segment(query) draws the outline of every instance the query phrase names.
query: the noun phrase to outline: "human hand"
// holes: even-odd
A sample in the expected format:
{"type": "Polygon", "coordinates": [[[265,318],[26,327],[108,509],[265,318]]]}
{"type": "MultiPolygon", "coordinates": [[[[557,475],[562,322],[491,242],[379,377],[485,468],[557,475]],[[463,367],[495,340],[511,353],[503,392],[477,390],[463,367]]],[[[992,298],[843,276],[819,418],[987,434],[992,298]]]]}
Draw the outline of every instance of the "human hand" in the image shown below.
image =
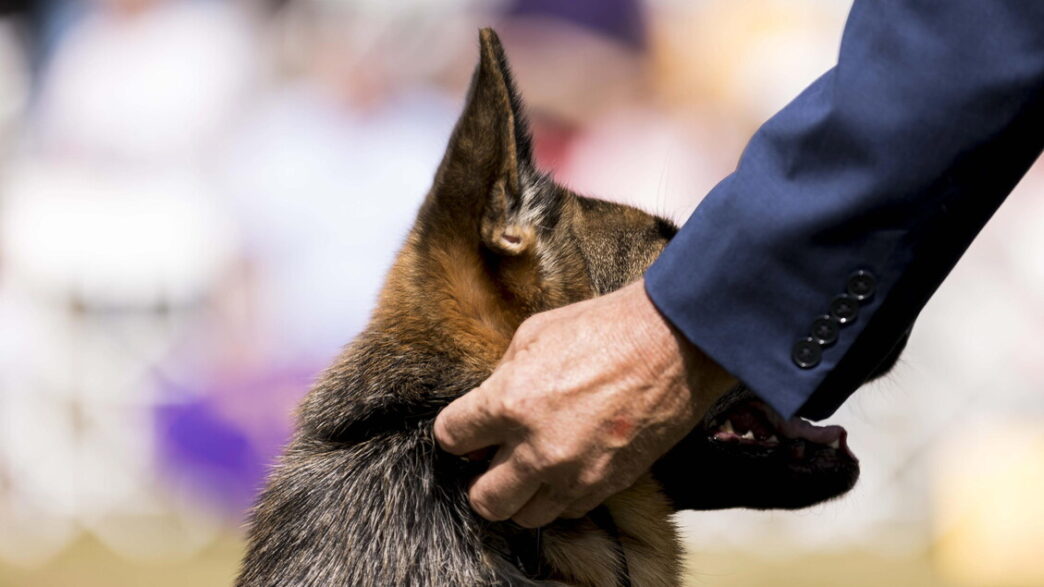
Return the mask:
{"type": "Polygon", "coordinates": [[[607,295],[535,315],[521,324],[497,369],[482,385],[454,401],[437,416],[434,428],[435,438],[445,451],[463,456],[488,447],[499,447],[487,471],[475,480],[468,493],[472,507],[483,517],[493,521],[512,520],[525,527],[540,527],[560,517],[580,517],[617,492],[630,486],[661,456],[689,432],[711,404],[737,381],[680,335],[657,311],[640,281],[607,295]]]}

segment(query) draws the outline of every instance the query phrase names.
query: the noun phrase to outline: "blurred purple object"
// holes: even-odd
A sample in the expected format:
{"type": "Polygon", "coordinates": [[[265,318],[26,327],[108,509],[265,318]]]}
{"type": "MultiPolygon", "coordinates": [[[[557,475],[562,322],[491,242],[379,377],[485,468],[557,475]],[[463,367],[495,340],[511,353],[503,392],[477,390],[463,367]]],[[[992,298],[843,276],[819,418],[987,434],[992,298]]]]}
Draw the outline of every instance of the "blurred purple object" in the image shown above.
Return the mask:
{"type": "Polygon", "coordinates": [[[289,406],[295,404],[306,391],[318,371],[314,367],[221,379],[200,390],[177,389],[168,383],[168,391],[174,396],[193,396],[188,401],[158,405],[155,411],[158,460],[165,476],[173,480],[176,487],[188,489],[195,496],[238,518],[251,506],[258,491],[262,488],[268,471],[291,434],[291,419],[289,406]]]}
{"type": "Polygon", "coordinates": [[[504,13],[511,17],[537,17],[561,20],[609,38],[637,51],[643,51],[647,46],[647,33],[645,23],[644,9],[640,0],[510,0],[504,13]]]}
{"type": "Polygon", "coordinates": [[[209,501],[213,501],[221,508],[237,512],[245,510],[264,477],[265,463],[245,433],[233,424],[221,418],[206,400],[191,403],[162,406],[157,411],[157,427],[160,437],[160,457],[166,469],[209,501]]]}

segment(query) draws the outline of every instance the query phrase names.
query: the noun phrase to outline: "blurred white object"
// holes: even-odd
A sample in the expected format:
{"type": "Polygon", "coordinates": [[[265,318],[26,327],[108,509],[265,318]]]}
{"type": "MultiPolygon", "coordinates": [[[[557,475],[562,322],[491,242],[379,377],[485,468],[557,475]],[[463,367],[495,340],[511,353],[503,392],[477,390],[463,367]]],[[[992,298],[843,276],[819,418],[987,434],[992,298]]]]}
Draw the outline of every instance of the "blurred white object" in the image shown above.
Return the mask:
{"type": "Polygon", "coordinates": [[[39,106],[38,137],[46,151],[64,156],[104,158],[127,163],[156,162],[170,163],[206,161],[206,147],[216,139],[234,116],[254,75],[256,51],[246,17],[229,4],[218,2],[161,2],[132,14],[100,10],[86,16],[59,45],[54,60],[44,75],[39,106]]]}
{"type": "Polygon", "coordinates": [[[163,506],[156,500],[151,406],[155,395],[149,383],[149,368],[164,351],[171,333],[162,314],[151,313],[150,308],[193,306],[208,294],[234,252],[234,230],[205,184],[187,173],[113,173],[69,165],[24,164],[11,167],[0,190],[4,212],[0,222],[0,247],[4,277],[3,302],[19,319],[0,341],[9,358],[0,395],[0,472],[12,475],[9,494],[0,499],[0,524],[21,528],[27,515],[40,522],[19,531],[21,542],[0,545],[0,555],[26,564],[49,557],[86,524],[111,547],[133,556],[142,544],[152,544],[151,555],[189,552],[202,546],[216,530],[204,532],[184,517],[184,534],[167,532],[161,549],[146,524],[130,525],[108,521],[162,516],[163,506]]]}
{"type": "Polygon", "coordinates": [[[3,369],[0,390],[0,480],[0,525],[22,539],[0,542],[0,556],[27,565],[47,559],[86,528],[114,550],[130,557],[172,556],[194,552],[212,538],[220,523],[166,495],[157,474],[153,412],[156,396],[152,370],[190,314],[178,308],[195,308],[210,295],[237,251],[237,235],[209,176],[212,156],[237,114],[254,76],[255,52],[248,20],[229,2],[158,2],[129,12],[96,7],[58,43],[51,65],[44,69],[24,141],[0,177],[0,309],[20,318],[0,333],[3,369]]]}
{"type": "Polygon", "coordinates": [[[569,159],[560,172],[561,178],[574,189],[592,196],[636,206],[665,216],[681,224],[685,221],[705,194],[729,171],[719,160],[720,146],[726,139],[713,138],[692,127],[684,126],[653,110],[629,109],[615,112],[599,121],[572,146],[569,159]]]}
{"type": "Polygon", "coordinates": [[[235,239],[232,225],[217,206],[212,190],[195,176],[157,171],[112,173],[70,165],[29,164],[12,168],[3,189],[5,213],[0,221],[0,246],[9,276],[55,294],[71,294],[105,305],[140,305],[190,302],[200,298],[230,258],[235,239]]]}
{"type": "Polygon", "coordinates": [[[418,207],[430,187],[458,110],[456,102],[432,91],[400,95],[365,113],[359,113],[315,86],[303,84],[272,96],[254,115],[229,152],[227,187],[236,217],[241,220],[247,254],[255,264],[261,310],[257,319],[267,321],[268,338],[282,358],[296,353],[327,361],[365,325],[389,265],[401,246],[418,207]]]}

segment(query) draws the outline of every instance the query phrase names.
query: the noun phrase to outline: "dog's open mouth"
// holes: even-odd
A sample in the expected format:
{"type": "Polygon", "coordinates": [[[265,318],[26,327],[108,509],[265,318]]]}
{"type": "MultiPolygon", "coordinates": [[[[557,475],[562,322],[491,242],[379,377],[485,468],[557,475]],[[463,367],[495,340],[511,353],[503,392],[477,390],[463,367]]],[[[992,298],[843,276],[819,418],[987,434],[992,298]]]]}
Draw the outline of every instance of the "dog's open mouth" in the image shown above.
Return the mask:
{"type": "Polygon", "coordinates": [[[654,473],[677,508],[703,510],[736,507],[771,508],[801,508],[841,495],[853,487],[859,477],[859,463],[847,444],[847,432],[840,425],[818,426],[800,418],[784,419],[750,390],[740,386],[722,397],[712,406],[697,428],[654,466],[654,473]]]}
{"type": "Polygon", "coordinates": [[[847,445],[847,432],[843,427],[835,425],[817,426],[797,416],[786,421],[774,410],[759,399],[747,399],[733,404],[724,411],[716,415],[704,429],[709,439],[723,446],[733,446],[740,450],[765,453],[788,451],[793,459],[805,458],[806,445],[810,443],[821,449],[825,448],[845,454],[853,460],[858,460],[847,445]]]}

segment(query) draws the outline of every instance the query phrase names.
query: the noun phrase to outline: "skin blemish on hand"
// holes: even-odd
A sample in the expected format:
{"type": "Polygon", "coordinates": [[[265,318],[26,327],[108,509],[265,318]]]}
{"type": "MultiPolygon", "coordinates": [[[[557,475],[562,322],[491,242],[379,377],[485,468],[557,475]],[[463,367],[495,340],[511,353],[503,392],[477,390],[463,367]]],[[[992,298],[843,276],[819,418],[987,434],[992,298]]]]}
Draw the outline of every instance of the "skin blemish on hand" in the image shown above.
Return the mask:
{"type": "Polygon", "coordinates": [[[610,437],[616,440],[625,440],[630,439],[632,433],[635,427],[635,422],[626,416],[617,416],[608,422],[608,430],[610,437]]]}

